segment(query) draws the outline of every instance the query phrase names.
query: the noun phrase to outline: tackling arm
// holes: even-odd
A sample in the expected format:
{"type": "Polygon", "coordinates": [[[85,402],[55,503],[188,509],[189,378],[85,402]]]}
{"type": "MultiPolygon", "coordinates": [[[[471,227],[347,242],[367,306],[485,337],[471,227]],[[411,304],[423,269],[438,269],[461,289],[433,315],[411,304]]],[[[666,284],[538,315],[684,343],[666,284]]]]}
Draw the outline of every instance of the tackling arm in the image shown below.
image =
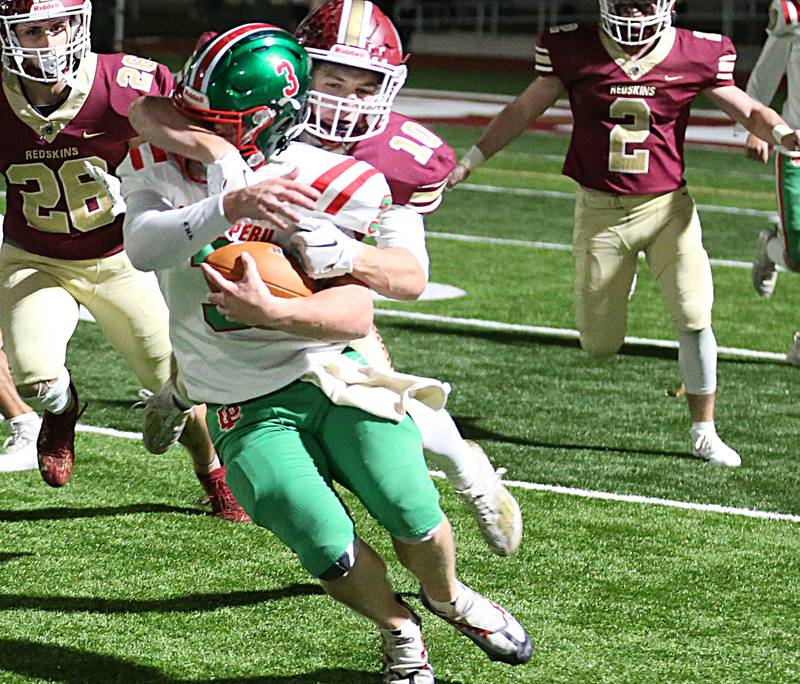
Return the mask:
{"type": "Polygon", "coordinates": [[[381,222],[376,246],[362,245],[354,263],[353,275],[383,296],[401,300],[415,300],[421,295],[427,285],[429,261],[425,245],[423,218],[413,210],[397,206],[393,206],[385,212],[381,222]]]}
{"type": "Polygon", "coordinates": [[[490,158],[514,140],[534,121],[553,105],[565,90],[562,80],[555,76],[541,76],[536,79],[515,99],[493,118],[477,144],[462,159],[451,174],[447,184],[451,187],[466,178],[472,168],[490,158]]]}
{"type": "Polygon", "coordinates": [[[237,149],[233,145],[205,128],[196,124],[175,109],[169,97],[145,96],[137,99],[130,106],[128,114],[131,124],[143,138],[160,148],[185,157],[206,163],[210,163],[237,149]]]}

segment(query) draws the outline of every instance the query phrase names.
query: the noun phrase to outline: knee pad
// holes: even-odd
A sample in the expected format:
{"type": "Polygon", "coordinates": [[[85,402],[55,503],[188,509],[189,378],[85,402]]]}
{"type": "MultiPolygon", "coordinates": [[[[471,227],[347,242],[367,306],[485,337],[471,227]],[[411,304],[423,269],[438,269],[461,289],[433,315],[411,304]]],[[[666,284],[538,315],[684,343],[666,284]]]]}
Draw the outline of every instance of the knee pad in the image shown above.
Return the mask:
{"type": "Polygon", "coordinates": [[[348,546],[340,558],[336,561],[325,571],[318,578],[325,581],[331,581],[345,577],[350,571],[354,565],[360,548],[360,540],[356,537],[348,546]]]}
{"type": "Polygon", "coordinates": [[[705,395],[712,394],[716,391],[717,381],[716,373],[717,359],[717,343],[712,329],[708,327],[698,331],[685,331],[679,332],[679,364],[686,393],[696,395],[705,395]]]}
{"type": "Polygon", "coordinates": [[[70,400],[70,375],[66,368],[62,368],[55,380],[38,382],[34,386],[37,393],[20,393],[21,398],[37,412],[46,411],[56,414],[63,412],[70,400]]]}

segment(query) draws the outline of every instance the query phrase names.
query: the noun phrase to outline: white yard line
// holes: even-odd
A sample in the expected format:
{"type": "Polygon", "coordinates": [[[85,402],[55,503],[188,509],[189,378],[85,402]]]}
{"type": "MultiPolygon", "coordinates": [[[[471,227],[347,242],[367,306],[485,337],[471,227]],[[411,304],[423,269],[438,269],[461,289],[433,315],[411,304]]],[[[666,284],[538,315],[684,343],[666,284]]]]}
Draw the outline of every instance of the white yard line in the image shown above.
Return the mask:
{"type": "MultiPolygon", "coordinates": [[[[399,310],[376,309],[374,315],[393,318],[449,324],[494,331],[503,331],[527,333],[548,337],[564,339],[579,339],[578,330],[508,323],[488,320],[457,317],[441,316],[416,312],[399,310]]],[[[785,354],[765,351],[753,350],[731,347],[718,347],[719,356],[752,360],[767,360],[781,362],[786,362],[785,354]]],[[[625,341],[627,345],[654,347],[668,349],[678,349],[678,341],[626,336],[625,341]]]]}
{"type": "MultiPolygon", "coordinates": [[[[800,523],[800,516],[796,515],[771,512],[709,504],[688,502],[659,498],[600,491],[510,480],[503,480],[508,487],[532,491],[540,491],[584,498],[650,505],[706,512],[784,522],[800,523]]],[[[75,431],[130,440],[141,440],[141,433],[122,431],[107,428],[78,424],[75,431]]],[[[431,471],[432,476],[444,479],[444,473],[440,471],[431,471]]]]}
{"type": "MultiPolygon", "coordinates": [[[[535,491],[540,491],[577,497],[666,507],[715,513],[760,519],[800,523],[800,516],[789,514],[770,512],[711,504],[687,502],[646,496],[622,494],[577,488],[509,480],[504,480],[504,484],[509,487],[535,491]]],[[[434,471],[430,474],[444,479],[444,472],[434,471]]]]}
{"type": "MultiPolygon", "coordinates": [[[[426,231],[427,238],[441,239],[482,244],[491,244],[542,249],[557,251],[571,251],[571,245],[564,243],[555,243],[523,240],[451,233],[446,233],[434,231],[426,231]]],[[[753,263],[721,259],[710,259],[711,265],[748,269],[752,268],[753,263]]],[[[644,255],[640,255],[640,259],[644,259],[644,255]]]]}
{"type": "MultiPolygon", "coordinates": [[[[523,196],[553,198],[574,200],[575,196],[574,192],[553,191],[528,188],[514,188],[466,183],[461,183],[454,190],[466,190],[502,194],[507,194],[523,196]]],[[[697,204],[698,210],[708,212],[764,218],[768,219],[777,216],[777,212],[715,205],[697,204]]]]}

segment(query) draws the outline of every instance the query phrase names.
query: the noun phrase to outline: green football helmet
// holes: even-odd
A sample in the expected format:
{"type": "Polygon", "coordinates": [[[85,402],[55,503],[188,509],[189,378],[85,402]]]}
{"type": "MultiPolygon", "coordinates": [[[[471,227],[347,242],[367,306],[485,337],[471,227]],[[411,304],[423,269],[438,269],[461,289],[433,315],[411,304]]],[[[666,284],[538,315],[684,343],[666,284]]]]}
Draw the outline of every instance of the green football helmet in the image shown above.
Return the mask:
{"type": "Polygon", "coordinates": [[[269,24],[252,23],[242,25],[203,41],[195,50],[187,62],[176,86],[172,99],[175,106],[186,115],[232,140],[252,168],[256,168],[269,159],[273,153],[282,149],[301,131],[311,72],[311,62],[306,52],[290,33],[269,24]]]}

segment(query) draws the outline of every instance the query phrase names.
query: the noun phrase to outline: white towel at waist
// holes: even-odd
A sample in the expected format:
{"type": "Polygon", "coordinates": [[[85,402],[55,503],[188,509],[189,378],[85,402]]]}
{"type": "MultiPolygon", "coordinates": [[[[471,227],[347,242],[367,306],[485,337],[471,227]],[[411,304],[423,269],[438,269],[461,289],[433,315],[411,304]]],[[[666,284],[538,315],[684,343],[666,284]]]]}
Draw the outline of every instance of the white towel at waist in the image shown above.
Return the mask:
{"type": "Polygon", "coordinates": [[[439,410],[445,406],[450,389],[450,385],[439,380],[395,372],[374,369],[346,356],[339,356],[335,360],[312,367],[299,379],[317,385],[334,404],[355,407],[374,415],[398,422],[404,418],[413,399],[418,400],[434,410],[439,410]]]}

